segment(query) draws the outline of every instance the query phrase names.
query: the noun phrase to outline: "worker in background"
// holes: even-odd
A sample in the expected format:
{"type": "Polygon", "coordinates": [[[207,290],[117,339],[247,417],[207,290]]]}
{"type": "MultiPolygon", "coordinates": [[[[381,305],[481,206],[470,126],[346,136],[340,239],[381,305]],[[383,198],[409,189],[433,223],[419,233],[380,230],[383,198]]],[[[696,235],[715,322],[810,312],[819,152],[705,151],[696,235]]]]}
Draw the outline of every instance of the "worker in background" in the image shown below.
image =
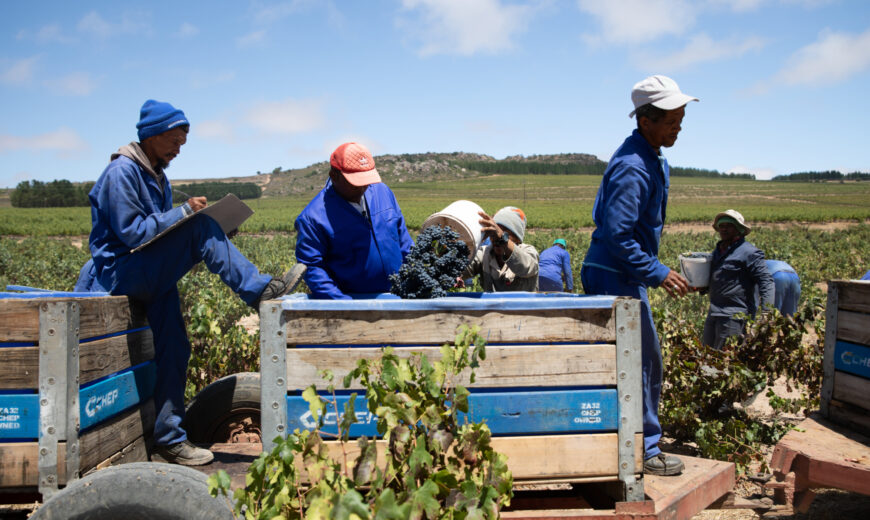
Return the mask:
{"type": "Polygon", "coordinates": [[[350,299],[349,294],[390,292],[389,276],[398,271],[413,244],[394,194],[381,180],[371,153],[361,144],[351,142],[340,145],[330,156],[329,178],[325,186],[304,209],[294,222],[297,233],[296,261],[307,266],[305,278],[313,299],[350,299]]]}
{"type": "Polygon", "coordinates": [[[571,258],[570,254],[567,250],[567,244],[564,238],[556,238],[551,247],[541,252],[539,263],[538,291],[554,291],[558,292],[562,291],[569,292],[573,292],[573,276],[571,268],[571,258]]]}
{"type": "Polygon", "coordinates": [[[774,307],[780,311],[783,315],[792,315],[796,313],[801,293],[800,279],[794,268],[784,261],[776,260],[766,260],[765,263],[769,272],[772,276],[774,285],[774,307]]]}
{"type": "Polygon", "coordinates": [[[164,172],[186,142],[190,124],[184,113],[168,103],[148,100],[142,106],[137,127],[139,141],[122,147],[115,153],[89,193],[92,221],[89,246],[93,262],[93,271],[86,263],[85,278],[93,276],[93,280],[82,280],[82,286],[92,290],[104,288],[113,295],[125,295],[144,303],[154,342],[156,375],[153,397],[157,413],[153,437],[156,455],[168,462],[189,465],[205,464],[213,459],[212,453],[189,442],[181,425],[185,411],[184,395],[187,366],[191,351],[181,310],[177,283],[180,278],[201,261],[248,304],[257,309],[261,301],[282,296],[291,288],[289,271],[280,279],[263,274],[237,250],[216,221],[206,215],[196,215],[137,252],[131,250],[148,242],[164,230],[208,205],[205,197],[193,197],[173,209],[171,185],[164,172]]]}
{"type": "Polygon", "coordinates": [[[754,316],[757,308],[754,296],[757,286],[762,309],[774,304],[774,287],[773,280],[764,261],[764,253],[744,238],[752,231],[739,212],[730,209],[715,215],[713,227],[721,237],[712,255],[709,287],[700,292],[710,292],[710,305],[702,336],[702,343],[720,351],[723,348],[727,339],[734,336],[742,337],[746,321],[736,315],[754,316]]]}
{"type": "Polygon", "coordinates": [[[863,276],[861,279],[862,280],[870,280],[870,270],[868,270],[863,276]]]}
{"type": "Polygon", "coordinates": [[[508,206],[501,209],[492,217],[484,212],[480,212],[483,237],[490,239],[490,244],[479,247],[470,263],[458,281],[459,286],[464,286],[462,280],[481,275],[481,285],[486,292],[525,291],[533,292],[537,290],[538,280],[538,251],[530,244],[523,243],[526,224],[526,216],[520,208],[508,206]]]}
{"type": "Polygon", "coordinates": [[[647,287],[662,287],[673,297],[683,297],[689,289],[686,279],[658,260],[659,242],[666,217],[669,183],[669,166],[661,150],[675,145],[688,103],[699,99],[682,93],[674,79],[655,74],[634,85],[631,96],[634,107],[628,117],[636,116],[637,127],[612,156],[604,173],[593,207],[593,219],[596,225],[581,271],[581,278],[586,294],[628,296],[641,301],[642,380],[643,388],[644,472],[657,475],[678,475],[685,466],[679,458],[662,453],[658,445],[662,432],[658,417],[663,373],[661,350],[649,303],[647,287]]]}

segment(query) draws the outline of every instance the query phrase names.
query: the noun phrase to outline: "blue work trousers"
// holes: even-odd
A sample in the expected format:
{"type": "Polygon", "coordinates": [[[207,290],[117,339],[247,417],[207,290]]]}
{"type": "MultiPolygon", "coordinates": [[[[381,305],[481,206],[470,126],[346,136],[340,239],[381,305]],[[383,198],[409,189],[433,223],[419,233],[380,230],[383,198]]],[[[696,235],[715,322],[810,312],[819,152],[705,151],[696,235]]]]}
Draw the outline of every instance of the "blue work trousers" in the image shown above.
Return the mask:
{"type": "Polygon", "coordinates": [[[563,291],[563,283],[561,279],[557,280],[552,279],[539,276],[538,283],[538,290],[541,292],[559,292],[563,291]]]}
{"type": "Polygon", "coordinates": [[[658,417],[658,411],[661,393],[663,369],[660,343],[654,324],[646,288],[642,285],[626,283],[626,275],[590,266],[582,266],[581,279],[585,294],[627,296],[640,300],[642,364],[643,410],[644,460],[649,459],[661,453],[658,443],[662,435],[662,430],[658,417]]]}
{"type": "Polygon", "coordinates": [[[144,303],[153,336],[157,374],[154,395],[154,401],[157,414],[154,432],[154,442],[158,445],[168,445],[183,441],[188,437],[180,425],[185,411],[184,395],[187,365],[191,354],[191,349],[181,311],[177,282],[195,265],[201,261],[248,304],[254,303],[272,278],[260,273],[257,268],[239,252],[214,220],[204,215],[198,215],[140,251],[120,258],[117,264],[118,282],[110,293],[117,295],[126,295],[144,303]]]}
{"type": "Polygon", "coordinates": [[[783,315],[791,315],[795,314],[801,293],[800,281],[797,274],[789,271],[779,271],[773,274],[773,279],[775,288],[774,305],[783,315]]]}

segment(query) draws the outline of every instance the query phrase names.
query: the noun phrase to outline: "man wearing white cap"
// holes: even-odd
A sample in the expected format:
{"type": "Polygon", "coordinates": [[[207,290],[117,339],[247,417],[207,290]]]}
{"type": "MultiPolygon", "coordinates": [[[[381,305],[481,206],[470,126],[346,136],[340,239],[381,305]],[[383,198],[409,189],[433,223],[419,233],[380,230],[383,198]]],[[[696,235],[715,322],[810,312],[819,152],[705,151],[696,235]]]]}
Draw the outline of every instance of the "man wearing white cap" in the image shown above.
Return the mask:
{"type": "Polygon", "coordinates": [[[399,270],[413,243],[407,230],[404,218],[393,193],[381,180],[370,152],[364,145],[352,142],[343,144],[331,154],[329,180],[325,186],[295,220],[297,234],[296,253],[297,262],[307,265],[305,280],[314,299],[350,299],[350,294],[390,292],[389,276],[399,270]]]}
{"type": "Polygon", "coordinates": [[[663,287],[672,297],[684,296],[688,290],[687,281],[678,273],[661,263],[657,258],[660,238],[665,219],[669,184],[669,166],[662,152],[663,148],[673,146],[680,131],[686,104],[699,99],[682,93],[676,83],[668,77],[655,74],[634,85],[631,96],[634,108],[629,117],[636,116],[638,126],[613,155],[604,174],[593,208],[593,217],[596,227],[580,274],[585,293],[628,296],[642,300],[641,320],[645,472],[658,475],[675,475],[681,473],[684,465],[678,458],[663,454],[658,445],[662,432],[658,417],[658,410],[662,380],[662,361],[659,341],[648,300],[647,287],[663,287]]]}
{"type": "Polygon", "coordinates": [[[736,318],[737,313],[754,317],[756,310],[755,294],[757,288],[762,308],[774,305],[774,282],[765,262],[763,252],[744,238],[752,231],[740,213],[732,209],[716,214],[712,225],[721,238],[713,252],[709,287],[710,305],[704,328],[702,339],[702,343],[721,351],[728,338],[743,335],[745,323],[743,319],[736,318]]]}

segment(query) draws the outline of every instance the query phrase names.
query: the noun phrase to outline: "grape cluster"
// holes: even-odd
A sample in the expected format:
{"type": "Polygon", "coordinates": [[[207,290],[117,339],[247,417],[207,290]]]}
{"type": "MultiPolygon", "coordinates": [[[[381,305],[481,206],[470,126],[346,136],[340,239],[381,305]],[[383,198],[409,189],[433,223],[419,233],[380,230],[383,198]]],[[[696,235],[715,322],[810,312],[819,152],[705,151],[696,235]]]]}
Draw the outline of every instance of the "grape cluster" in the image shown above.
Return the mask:
{"type": "Polygon", "coordinates": [[[446,226],[435,225],[424,229],[418,236],[416,242],[405,259],[398,272],[390,276],[391,292],[405,299],[424,299],[445,296],[448,290],[454,286],[457,278],[469,263],[469,251],[467,245],[459,237],[458,233],[446,226]]]}

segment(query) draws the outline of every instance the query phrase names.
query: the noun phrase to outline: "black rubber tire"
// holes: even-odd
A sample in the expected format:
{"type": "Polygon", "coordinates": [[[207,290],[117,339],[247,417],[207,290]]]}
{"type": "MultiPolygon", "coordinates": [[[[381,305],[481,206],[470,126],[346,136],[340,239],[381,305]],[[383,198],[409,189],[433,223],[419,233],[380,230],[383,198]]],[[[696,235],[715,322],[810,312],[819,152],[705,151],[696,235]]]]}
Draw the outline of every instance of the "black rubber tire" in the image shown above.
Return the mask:
{"type": "Polygon", "coordinates": [[[245,372],[230,375],[213,382],[196,395],[188,405],[182,426],[191,442],[198,444],[240,442],[260,442],[260,374],[256,372],[245,372]]]}
{"type": "Polygon", "coordinates": [[[187,520],[234,519],[229,500],[225,496],[211,497],[208,491],[206,475],[191,468],[176,465],[150,462],[139,462],[120,465],[100,470],[74,482],[54,495],[35,511],[31,519],[38,520],[187,520]]]}

